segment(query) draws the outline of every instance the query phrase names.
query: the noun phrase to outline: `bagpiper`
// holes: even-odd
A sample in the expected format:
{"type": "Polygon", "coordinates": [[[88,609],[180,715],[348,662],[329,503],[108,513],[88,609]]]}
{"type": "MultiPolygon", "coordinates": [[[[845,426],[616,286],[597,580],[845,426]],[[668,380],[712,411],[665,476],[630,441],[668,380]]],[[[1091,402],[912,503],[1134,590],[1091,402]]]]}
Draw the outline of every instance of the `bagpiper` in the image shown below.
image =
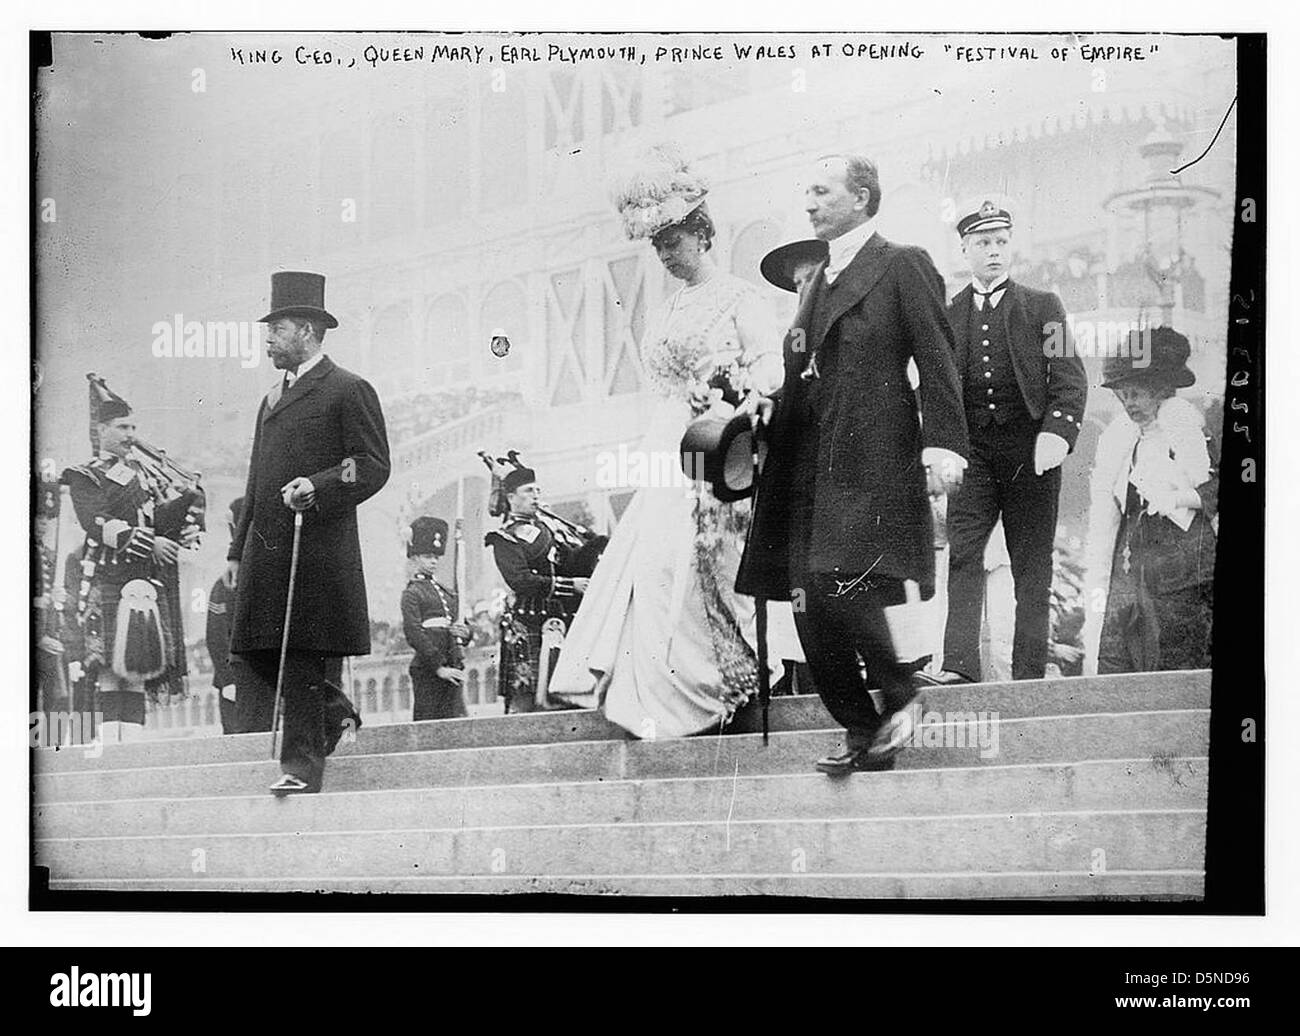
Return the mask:
{"type": "Polygon", "coordinates": [[[415,519],[411,526],[407,553],[414,566],[413,574],[402,595],[401,608],[405,636],[414,653],[410,671],[414,695],[413,721],[463,717],[468,714],[463,692],[465,678],[464,647],[470,636],[468,627],[457,622],[458,596],[436,579],[438,564],[446,552],[448,525],[443,519],[424,516],[415,519]]]}
{"type": "Polygon", "coordinates": [[[95,711],[102,714],[104,740],[120,740],[143,729],[147,696],[159,702],[184,694],[187,669],[177,564],[180,549],[196,547],[203,524],[204,495],[196,476],[180,477],[180,469],[137,437],[131,407],[92,374],[90,378],[90,437],[96,455],[87,463],[66,469],[62,475],[86,539],[80,557],[81,577],[75,613],[83,637],[79,673],[94,690],[95,711]]]}
{"type": "Polygon", "coordinates": [[[541,495],[535,472],[510,458],[514,465],[503,474],[495,467],[506,507],[502,527],[487,534],[484,543],[493,549],[496,565],[513,594],[501,619],[500,693],[507,712],[527,712],[571,706],[546,698],[546,687],[565,635],[587,588],[588,576],[567,574],[581,564],[579,555],[590,546],[603,546],[604,537],[594,537],[586,543],[567,529],[562,543],[553,523],[562,521],[540,507],[541,495]]]}

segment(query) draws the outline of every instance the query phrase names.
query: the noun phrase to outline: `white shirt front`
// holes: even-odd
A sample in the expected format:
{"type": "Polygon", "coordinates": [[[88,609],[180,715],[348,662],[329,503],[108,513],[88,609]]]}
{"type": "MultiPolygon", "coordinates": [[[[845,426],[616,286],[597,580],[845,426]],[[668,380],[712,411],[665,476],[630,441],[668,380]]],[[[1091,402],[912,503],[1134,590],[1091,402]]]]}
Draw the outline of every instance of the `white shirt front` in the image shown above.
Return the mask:
{"type": "Polygon", "coordinates": [[[874,217],[837,238],[828,242],[829,258],[825,273],[827,284],[833,284],[838,275],[848,266],[875,232],[874,227],[874,217]]]}
{"type": "Polygon", "coordinates": [[[982,311],[986,299],[992,308],[996,309],[1003,297],[1009,280],[1009,274],[1004,274],[994,282],[990,289],[985,289],[979,282],[972,279],[972,286],[975,292],[973,296],[977,310],[982,311]],[[993,294],[980,294],[983,292],[990,292],[993,294]]]}
{"type": "Polygon", "coordinates": [[[322,351],[318,351],[315,355],[301,364],[298,368],[296,372],[285,371],[285,388],[292,386],[295,382],[321,361],[326,356],[322,351]]]}

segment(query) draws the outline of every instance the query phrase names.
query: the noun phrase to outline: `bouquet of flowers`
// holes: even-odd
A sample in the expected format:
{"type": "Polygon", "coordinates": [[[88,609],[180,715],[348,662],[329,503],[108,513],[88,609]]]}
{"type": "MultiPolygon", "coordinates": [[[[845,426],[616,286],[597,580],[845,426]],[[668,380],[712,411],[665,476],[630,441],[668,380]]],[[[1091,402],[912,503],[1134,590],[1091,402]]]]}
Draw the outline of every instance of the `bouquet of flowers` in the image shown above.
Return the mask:
{"type": "Polygon", "coordinates": [[[707,388],[704,378],[704,373],[710,362],[712,351],[702,335],[694,335],[686,337],[673,337],[662,340],[647,352],[644,364],[646,373],[651,382],[664,394],[689,398],[699,391],[707,388]]]}

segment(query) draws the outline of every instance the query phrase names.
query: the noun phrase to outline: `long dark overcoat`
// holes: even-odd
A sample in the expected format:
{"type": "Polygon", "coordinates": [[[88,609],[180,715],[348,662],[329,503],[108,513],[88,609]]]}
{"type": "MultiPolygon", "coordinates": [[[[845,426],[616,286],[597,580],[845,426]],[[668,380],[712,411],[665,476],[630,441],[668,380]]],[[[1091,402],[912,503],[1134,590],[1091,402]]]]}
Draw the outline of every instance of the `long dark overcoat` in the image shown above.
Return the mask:
{"type": "Polygon", "coordinates": [[[370,649],[368,606],[355,508],[385,485],[390,471],[388,442],[380,402],[370,383],[324,358],[287,389],[272,408],[269,395],[259,408],[243,509],[227,558],[240,561],[231,651],[280,650],[293,538],[293,512],[282,503],[280,488],[297,477],[308,477],[316,488],[315,505],[305,512],[290,633],[290,648],[332,655],[366,655],[370,649]]]}
{"type": "Polygon", "coordinates": [[[736,584],[738,593],[788,600],[792,594],[791,546],[799,524],[791,521],[796,489],[811,496],[811,514],[806,533],[807,567],[812,572],[877,575],[917,581],[926,597],[934,585],[933,529],[921,448],[940,447],[968,457],[967,432],[954,356],[954,337],[946,313],[944,284],[927,253],[921,248],[891,244],[876,233],[830,286],[825,283],[823,263],[809,282],[784,345],[785,376],[769,432],[769,450],[759,483],[758,500],[736,584]],[[920,375],[919,403],[907,377],[908,360],[914,360],[920,375]],[[815,355],[818,379],[800,377],[815,355]]]}

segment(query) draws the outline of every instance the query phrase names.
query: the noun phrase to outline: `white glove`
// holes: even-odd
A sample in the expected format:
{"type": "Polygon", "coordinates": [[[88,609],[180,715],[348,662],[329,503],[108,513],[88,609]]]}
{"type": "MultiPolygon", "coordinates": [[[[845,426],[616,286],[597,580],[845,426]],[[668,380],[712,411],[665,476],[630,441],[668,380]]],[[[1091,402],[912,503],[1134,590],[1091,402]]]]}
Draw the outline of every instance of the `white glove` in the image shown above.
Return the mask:
{"type": "Polygon", "coordinates": [[[1175,487],[1171,485],[1156,487],[1147,487],[1144,493],[1147,503],[1147,513],[1152,515],[1172,517],[1179,504],[1179,495],[1175,487]]]}
{"type": "Polygon", "coordinates": [[[232,702],[236,700],[236,686],[232,683],[221,688],[221,697],[226,700],[232,702]]]}
{"type": "Polygon", "coordinates": [[[1041,432],[1037,435],[1035,450],[1035,471],[1038,476],[1059,466],[1069,453],[1069,444],[1063,437],[1051,432],[1041,432]]]}

